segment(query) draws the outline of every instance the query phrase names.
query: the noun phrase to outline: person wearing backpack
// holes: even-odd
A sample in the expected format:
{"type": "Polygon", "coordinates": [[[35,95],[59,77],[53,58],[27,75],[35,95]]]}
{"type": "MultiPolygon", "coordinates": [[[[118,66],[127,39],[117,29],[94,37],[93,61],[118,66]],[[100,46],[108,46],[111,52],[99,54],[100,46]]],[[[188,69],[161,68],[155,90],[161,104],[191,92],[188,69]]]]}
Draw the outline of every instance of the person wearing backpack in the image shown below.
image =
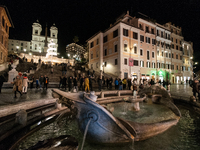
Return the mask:
{"type": "Polygon", "coordinates": [[[46,88],[46,90],[47,90],[49,82],[49,79],[45,74],[44,79],[44,85],[43,89],[46,88]]]}
{"type": "Polygon", "coordinates": [[[115,90],[118,90],[119,84],[119,83],[116,77],[115,82],[115,90]]]}

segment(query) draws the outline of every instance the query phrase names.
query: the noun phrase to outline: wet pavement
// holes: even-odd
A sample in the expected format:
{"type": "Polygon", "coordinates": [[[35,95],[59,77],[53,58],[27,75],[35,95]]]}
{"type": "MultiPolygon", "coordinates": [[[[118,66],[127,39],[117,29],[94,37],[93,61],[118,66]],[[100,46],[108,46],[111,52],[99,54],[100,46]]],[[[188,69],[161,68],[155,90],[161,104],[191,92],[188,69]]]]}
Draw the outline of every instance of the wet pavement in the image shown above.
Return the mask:
{"type": "Polygon", "coordinates": [[[192,89],[189,85],[188,83],[187,85],[185,84],[182,85],[178,84],[177,85],[175,84],[173,85],[171,85],[170,88],[170,92],[172,96],[178,96],[185,97],[189,97],[193,95],[192,89]]]}
{"type": "MultiPolygon", "coordinates": [[[[31,91],[29,88],[27,94],[23,94],[20,98],[20,94],[18,92],[17,94],[17,98],[14,98],[14,93],[12,89],[7,88],[3,88],[2,91],[2,93],[0,95],[0,106],[4,106],[8,105],[17,104],[21,103],[25,101],[36,100],[41,99],[52,98],[52,88],[49,88],[47,91],[42,89],[32,89],[31,91]]],[[[170,88],[170,92],[172,96],[178,96],[185,97],[190,98],[188,97],[192,96],[192,88],[188,85],[171,85],[170,88]]],[[[94,89],[95,91],[99,91],[100,90],[94,89]]],[[[105,89],[101,91],[103,91],[107,90],[105,89]]],[[[114,91],[114,86],[113,89],[114,91]]]]}

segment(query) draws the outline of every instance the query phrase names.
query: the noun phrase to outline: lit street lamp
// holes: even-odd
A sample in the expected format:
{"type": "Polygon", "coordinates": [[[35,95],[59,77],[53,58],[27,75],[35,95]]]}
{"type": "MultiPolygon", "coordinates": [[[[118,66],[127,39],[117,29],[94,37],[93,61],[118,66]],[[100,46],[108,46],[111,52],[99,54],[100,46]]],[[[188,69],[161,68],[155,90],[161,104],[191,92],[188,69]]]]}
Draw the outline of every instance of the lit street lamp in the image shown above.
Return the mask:
{"type": "Polygon", "coordinates": [[[103,65],[103,74],[104,72],[104,61],[102,67],[103,65]]]}

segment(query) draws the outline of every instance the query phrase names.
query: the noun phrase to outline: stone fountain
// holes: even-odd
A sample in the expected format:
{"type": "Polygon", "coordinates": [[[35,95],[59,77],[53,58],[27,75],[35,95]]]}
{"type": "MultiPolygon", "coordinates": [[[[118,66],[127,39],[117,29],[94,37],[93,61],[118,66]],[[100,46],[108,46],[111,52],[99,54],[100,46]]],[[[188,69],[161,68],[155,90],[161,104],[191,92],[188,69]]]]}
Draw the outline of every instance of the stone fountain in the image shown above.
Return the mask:
{"type": "MultiPolygon", "coordinates": [[[[102,106],[96,103],[97,97],[93,92],[87,94],[83,92],[77,93],[68,93],[61,91],[57,89],[53,89],[53,96],[59,98],[60,98],[60,102],[76,110],[76,116],[79,124],[79,128],[84,134],[87,140],[92,143],[103,144],[118,144],[127,143],[135,141],[139,141],[144,140],[162,133],[168,129],[172,126],[177,124],[181,116],[179,109],[174,105],[170,96],[167,91],[158,86],[152,86],[150,87],[145,87],[143,90],[139,91],[139,95],[142,97],[146,95],[148,97],[152,97],[152,102],[155,103],[163,104],[173,111],[177,117],[173,119],[165,120],[155,123],[141,123],[133,122],[114,117],[111,113],[102,106]]],[[[131,102],[137,103],[139,108],[139,102],[137,100],[137,96],[134,96],[134,98],[129,98],[131,102]]],[[[143,99],[138,98],[138,100],[144,100],[145,96],[143,99]]]]}

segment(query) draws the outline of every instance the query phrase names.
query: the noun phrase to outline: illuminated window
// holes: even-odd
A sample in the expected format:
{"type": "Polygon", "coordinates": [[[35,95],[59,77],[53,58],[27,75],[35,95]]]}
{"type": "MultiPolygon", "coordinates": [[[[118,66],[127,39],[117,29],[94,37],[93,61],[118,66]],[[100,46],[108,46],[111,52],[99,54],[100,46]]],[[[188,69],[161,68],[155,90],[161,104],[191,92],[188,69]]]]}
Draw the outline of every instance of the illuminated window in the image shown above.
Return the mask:
{"type": "Polygon", "coordinates": [[[124,51],[127,52],[127,44],[124,44],[124,51]]]}
{"type": "Polygon", "coordinates": [[[147,62],[147,68],[150,68],[150,62],[147,62]]]}

